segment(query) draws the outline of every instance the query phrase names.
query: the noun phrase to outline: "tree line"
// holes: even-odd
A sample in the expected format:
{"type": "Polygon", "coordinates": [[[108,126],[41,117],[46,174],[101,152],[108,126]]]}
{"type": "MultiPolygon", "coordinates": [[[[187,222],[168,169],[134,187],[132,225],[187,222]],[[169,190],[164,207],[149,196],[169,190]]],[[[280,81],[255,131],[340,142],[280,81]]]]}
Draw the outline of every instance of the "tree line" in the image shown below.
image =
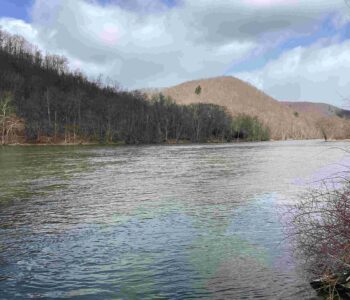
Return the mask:
{"type": "Polygon", "coordinates": [[[23,133],[25,141],[38,142],[44,139],[54,141],[76,142],[80,140],[107,143],[122,142],[128,144],[175,142],[183,140],[194,142],[245,140],[269,140],[269,131],[255,118],[244,116],[233,118],[223,107],[212,104],[204,104],[178,105],[172,99],[161,94],[154,95],[150,101],[147,96],[138,91],[129,92],[123,90],[116,84],[103,84],[101,79],[89,80],[82,72],[69,70],[67,58],[56,55],[43,55],[40,50],[20,36],[12,35],[0,30],[0,103],[5,104],[9,111],[3,111],[1,117],[2,143],[6,141],[7,126],[11,110],[25,124],[23,133]]]}

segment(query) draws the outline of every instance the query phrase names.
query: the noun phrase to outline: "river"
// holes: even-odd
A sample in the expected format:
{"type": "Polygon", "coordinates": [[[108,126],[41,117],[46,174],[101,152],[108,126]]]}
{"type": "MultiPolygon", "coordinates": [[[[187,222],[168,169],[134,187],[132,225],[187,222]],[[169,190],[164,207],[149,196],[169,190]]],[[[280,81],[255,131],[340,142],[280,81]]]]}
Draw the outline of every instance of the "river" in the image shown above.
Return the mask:
{"type": "Polygon", "coordinates": [[[284,142],[244,143],[238,144],[110,147],[96,146],[33,146],[0,148],[0,299],[245,299],[316,299],[315,295],[302,275],[293,256],[283,228],[288,218],[284,213],[309,187],[315,185],[321,179],[340,171],[350,164],[349,155],[340,149],[348,147],[346,142],[290,141],[284,142]]]}

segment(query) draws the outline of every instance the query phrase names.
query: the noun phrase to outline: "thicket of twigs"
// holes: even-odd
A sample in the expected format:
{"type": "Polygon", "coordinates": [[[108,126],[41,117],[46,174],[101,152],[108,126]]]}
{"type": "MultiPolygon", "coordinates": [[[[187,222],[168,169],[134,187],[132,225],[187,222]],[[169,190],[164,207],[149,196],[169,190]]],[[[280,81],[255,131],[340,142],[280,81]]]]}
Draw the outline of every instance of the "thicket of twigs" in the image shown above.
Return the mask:
{"type": "Polygon", "coordinates": [[[294,207],[292,213],[292,225],[291,233],[295,243],[295,253],[302,263],[304,269],[306,270],[310,280],[319,278],[320,285],[319,289],[329,293],[328,298],[333,299],[339,296],[341,290],[347,289],[347,284],[350,280],[350,182],[348,174],[343,174],[344,176],[333,179],[332,184],[324,182],[321,188],[309,191],[294,207]]]}

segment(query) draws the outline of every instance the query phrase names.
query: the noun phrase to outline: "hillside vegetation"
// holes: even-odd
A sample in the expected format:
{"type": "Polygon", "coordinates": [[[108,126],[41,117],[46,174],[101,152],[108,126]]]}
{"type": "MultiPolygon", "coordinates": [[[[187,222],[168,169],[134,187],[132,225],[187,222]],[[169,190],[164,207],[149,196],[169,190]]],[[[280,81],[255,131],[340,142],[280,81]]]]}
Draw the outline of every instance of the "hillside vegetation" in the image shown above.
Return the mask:
{"type": "Polygon", "coordinates": [[[241,118],[233,118],[224,107],[214,104],[204,104],[200,103],[187,105],[177,104],[169,97],[158,94],[149,101],[146,96],[139,92],[127,92],[119,89],[117,85],[103,85],[101,80],[90,81],[81,72],[70,72],[66,58],[55,55],[44,55],[20,36],[13,36],[0,30],[0,128],[2,144],[27,142],[40,143],[71,143],[92,142],[137,144],[188,141],[192,142],[229,141],[239,138],[245,140],[269,139],[269,133],[256,118],[246,117],[243,123],[241,118]]]}
{"type": "Polygon", "coordinates": [[[344,118],[334,115],[328,116],[320,114],[314,114],[307,111],[300,111],[276,100],[247,83],[233,77],[219,77],[207,79],[192,81],[168,88],[162,90],[162,93],[173,98],[178,104],[203,103],[213,103],[225,107],[234,117],[243,114],[251,116],[255,116],[266,126],[270,129],[271,138],[276,140],[291,139],[301,139],[324,138],[337,139],[350,138],[350,122],[344,118]],[[195,92],[198,87],[200,87],[200,93],[195,92]]]}

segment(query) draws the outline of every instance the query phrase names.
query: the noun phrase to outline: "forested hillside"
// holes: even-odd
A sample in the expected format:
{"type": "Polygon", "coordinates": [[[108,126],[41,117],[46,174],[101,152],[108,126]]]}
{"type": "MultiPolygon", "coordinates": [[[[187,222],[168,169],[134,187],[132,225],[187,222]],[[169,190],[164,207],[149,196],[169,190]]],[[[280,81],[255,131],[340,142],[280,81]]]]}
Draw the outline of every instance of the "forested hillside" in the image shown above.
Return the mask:
{"type": "Polygon", "coordinates": [[[269,138],[268,129],[262,127],[258,120],[250,117],[242,116],[233,119],[222,106],[200,103],[188,105],[177,104],[169,98],[159,94],[154,96],[149,102],[143,94],[136,92],[128,92],[121,90],[115,86],[105,85],[98,81],[89,81],[81,72],[73,72],[69,70],[67,60],[63,57],[55,55],[44,55],[34,46],[26,42],[21,36],[13,36],[0,30],[0,125],[2,143],[30,142],[41,143],[55,143],[100,142],[104,143],[119,142],[130,144],[147,143],[176,142],[183,140],[194,142],[221,141],[230,141],[237,138],[252,140],[265,140],[269,138]]]}

